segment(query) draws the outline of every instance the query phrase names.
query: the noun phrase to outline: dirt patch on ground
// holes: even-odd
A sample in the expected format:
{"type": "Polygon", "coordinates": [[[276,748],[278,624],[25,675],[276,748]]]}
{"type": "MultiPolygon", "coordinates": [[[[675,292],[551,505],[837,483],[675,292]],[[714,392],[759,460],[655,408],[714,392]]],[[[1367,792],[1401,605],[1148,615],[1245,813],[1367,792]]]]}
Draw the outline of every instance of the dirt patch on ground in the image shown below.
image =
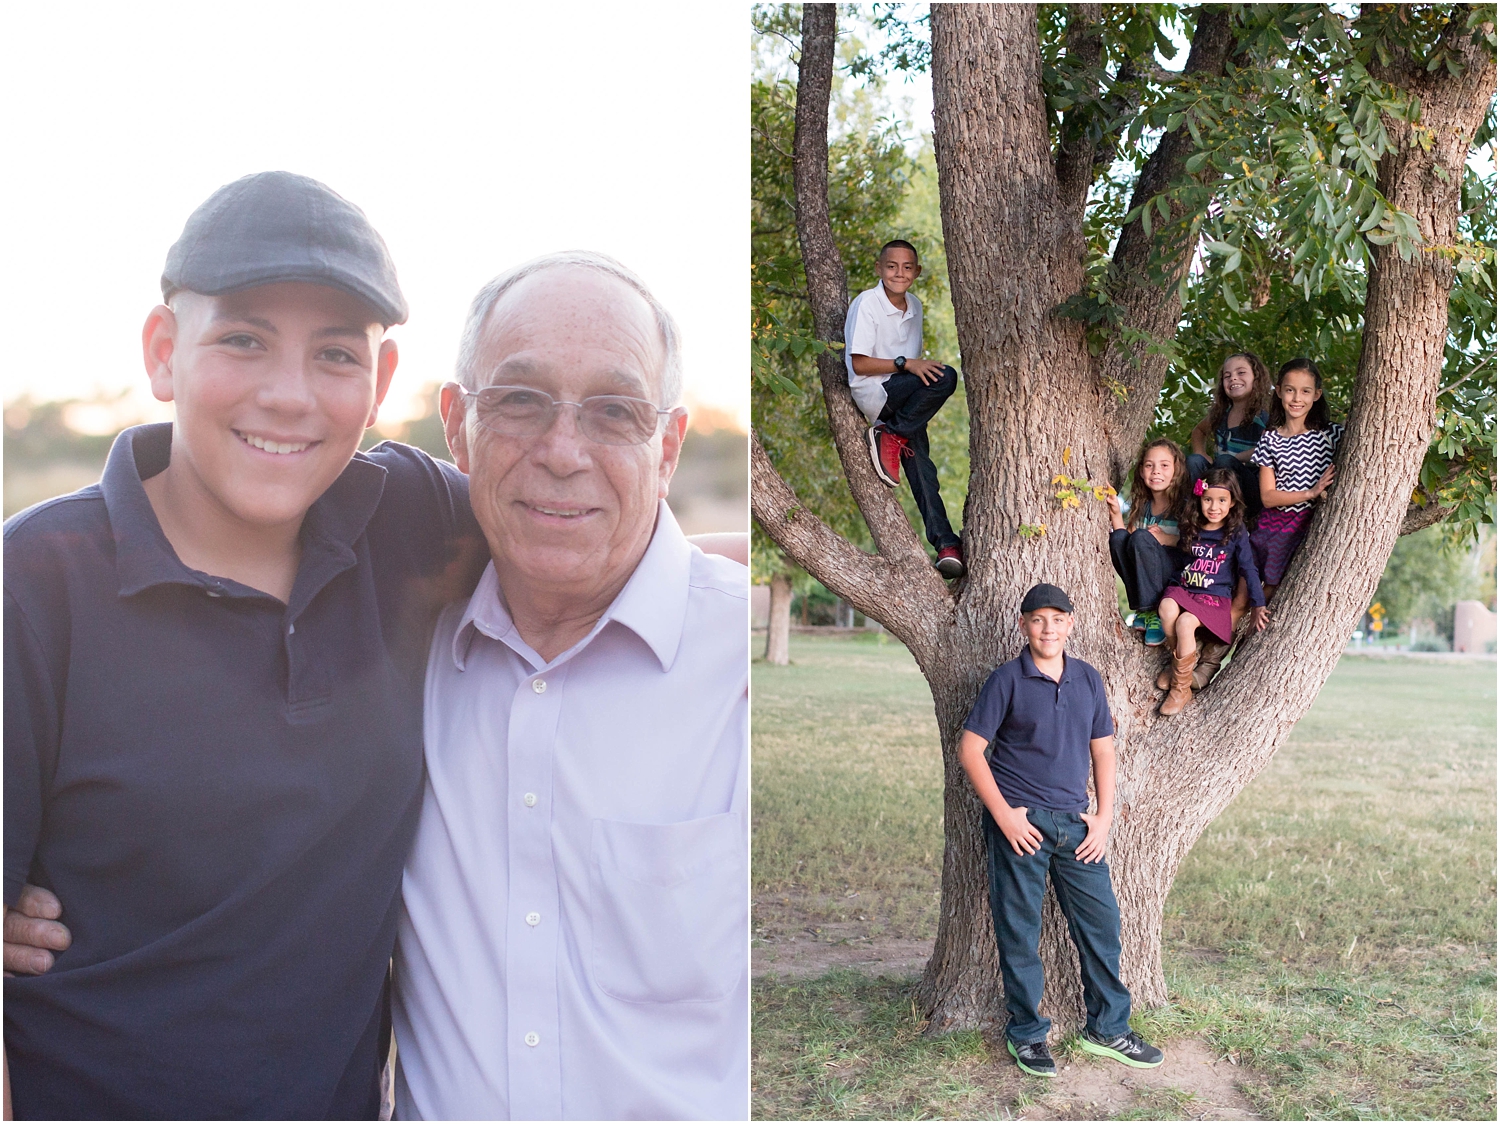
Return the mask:
{"type": "MultiPolygon", "coordinates": [[[[1010,1099],[1017,1119],[1035,1120],[1106,1119],[1123,1116],[1188,1120],[1260,1120],[1243,1088],[1260,1083],[1256,1074],[1238,1065],[1238,1059],[1220,1056],[1209,1044],[1191,1038],[1159,1043],[1167,1057],[1157,1069],[1140,1070],[1076,1051],[1056,1051],[1060,1074],[1053,1080],[1025,1076],[1015,1066],[1000,1038],[988,1041],[992,1062],[983,1078],[1010,1099]]],[[[932,952],[932,941],[869,938],[849,935],[844,926],[827,924],[796,935],[784,933],[769,940],[762,936],[752,944],[752,975],[811,979],[836,968],[851,968],[876,976],[919,976],[932,952]]],[[[1216,950],[1193,950],[1214,958],[1223,958],[1216,950]]],[[[861,927],[847,926],[851,934],[861,927]]]]}
{"type": "Polygon", "coordinates": [[[870,938],[842,933],[843,925],[824,925],[817,931],[808,930],[803,935],[785,935],[775,939],[758,938],[752,942],[752,976],[756,978],[768,975],[796,977],[818,977],[835,968],[854,968],[874,976],[888,975],[895,976],[920,975],[930,957],[933,945],[931,941],[870,938]]]}
{"type": "Polygon", "coordinates": [[[1127,1113],[1182,1120],[1247,1120],[1260,1119],[1241,1087],[1251,1075],[1201,1041],[1183,1039],[1160,1043],[1166,1056],[1160,1068],[1140,1071],[1097,1057],[1059,1057],[1059,1076],[1051,1080],[1025,1078],[1027,1106],[1017,1115],[1023,1120],[1116,1118],[1127,1113]]]}

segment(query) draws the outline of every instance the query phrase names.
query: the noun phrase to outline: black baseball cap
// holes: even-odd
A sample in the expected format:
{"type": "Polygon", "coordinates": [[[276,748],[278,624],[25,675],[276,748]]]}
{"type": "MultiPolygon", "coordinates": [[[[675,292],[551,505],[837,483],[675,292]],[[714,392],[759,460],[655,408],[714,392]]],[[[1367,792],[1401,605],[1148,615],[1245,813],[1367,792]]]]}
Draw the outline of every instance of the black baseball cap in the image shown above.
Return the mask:
{"type": "Polygon", "coordinates": [[[164,300],[181,290],[216,296],[274,282],[301,281],[337,287],[365,301],[378,312],[384,327],[405,322],[409,313],[387,247],[361,210],[319,182],[284,170],[252,174],[220,188],[191,214],[178,240],[169,251],[161,281],[164,300]]]}
{"type": "Polygon", "coordinates": [[[1025,595],[1021,604],[1020,613],[1024,615],[1045,608],[1053,608],[1069,613],[1074,612],[1074,608],[1066,593],[1057,586],[1045,583],[1041,583],[1032,587],[1025,595]]]}

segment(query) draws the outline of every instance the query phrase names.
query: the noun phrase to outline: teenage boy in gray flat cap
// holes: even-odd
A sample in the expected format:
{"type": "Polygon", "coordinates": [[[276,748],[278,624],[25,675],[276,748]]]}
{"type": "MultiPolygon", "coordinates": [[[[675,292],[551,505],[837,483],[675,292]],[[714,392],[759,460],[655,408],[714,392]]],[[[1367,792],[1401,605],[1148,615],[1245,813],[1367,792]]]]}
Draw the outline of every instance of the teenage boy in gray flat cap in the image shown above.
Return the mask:
{"type": "Polygon", "coordinates": [[[1025,1073],[1054,1078],[1058,1072],[1045,1042],[1052,1023],[1038,1013],[1044,983],[1039,948],[1043,897],[1049,875],[1078,952],[1088,1021],[1078,1043],[1086,1050],[1141,1069],[1159,1066],[1164,1056],[1129,1028],[1131,995],[1119,978],[1120,918],[1105,857],[1116,783],[1113,726],[1100,676],[1090,664],[1063,654],[1073,621],[1073,606],[1065,591],[1049,584],[1038,584],[1021,601],[1019,626],[1027,644],[1016,658],[1000,666],[988,677],[966,721],[959,758],[988,813],[984,817],[990,876],[990,897],[1008,1015],[1007,1048],[1025,1073]],[[1090,815],[1087,782],[1092,764],[1098,802],[1096,812],[1090,815]]]}
{"type": "Polygon", "coordinates": [[[30,508],[5,522],[5,909],[14,910],[28,881],[51,890],[64,905],[73,942],[46,974],[5,979],[5,1045],[16,1116],[55,1118],[374,1118],[389,1034],[385,991],[404,863],[416,823],[423,778],[421,696],[428,629],[443,603],[470,590],[485,557],[462,474],[414,449],[389,443],[356,453],[397,368],[397,347],[384,333],[408,314],[388,252],[362,213],[318,182],[282,171],[249,176],[218,191],[192,215],[166,263],[162,303],[147,316],[142,348],[155,397],[175,404],[175,422],[130,428],[115,440],[101,483],[30,508]]]}

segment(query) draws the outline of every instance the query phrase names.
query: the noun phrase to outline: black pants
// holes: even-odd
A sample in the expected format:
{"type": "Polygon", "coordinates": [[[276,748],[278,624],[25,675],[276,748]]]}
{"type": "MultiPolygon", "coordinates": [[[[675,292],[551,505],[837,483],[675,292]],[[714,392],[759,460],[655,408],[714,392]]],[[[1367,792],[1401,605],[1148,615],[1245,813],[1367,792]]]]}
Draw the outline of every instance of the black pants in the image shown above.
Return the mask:
{"type": "Polygon", "coordinates": [[[1183,554],[1160,544],[1145,528],[1130,532],[1122,529],[1111,531],[1109,546],[1114,569],[1124,582],[1130,607],[1138,611],[1155,611],[1165,588],[1174,582],[1184,563],[1183,554]]]}
{"type": "Polygon", "coordinates": [[[918,510],[923,520],[928,541],[938,550],[960,544],[959,536],[953,531],[940,495],[937,471],[930,457],[926,426],[957,388],[957,370],[944,366],[942,375],[933,383],[926,384],[915,374],[900,372],[894,374],[883,384],[888,398],[879,418],[880,424],[909,442],[911,455],[905,460],[904,468],[918,510]]]}

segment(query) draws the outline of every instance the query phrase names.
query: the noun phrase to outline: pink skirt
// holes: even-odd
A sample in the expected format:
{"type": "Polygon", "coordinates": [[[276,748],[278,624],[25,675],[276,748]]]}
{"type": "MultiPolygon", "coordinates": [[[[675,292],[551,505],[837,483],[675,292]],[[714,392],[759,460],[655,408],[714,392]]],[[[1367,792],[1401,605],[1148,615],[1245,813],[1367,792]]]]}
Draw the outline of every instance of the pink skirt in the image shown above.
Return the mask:
{"type": "Polygon", "coordinates": [[[1274,585],[1281,583],[1292,557],[1305,538],[1309,528],[1312,509],[1294,512],[1271,508],[1260,513],[1256,527],[1250,536],[1252,550],[1263,584],[1274,585]]]}
{"type": "Polygon", "coordinates": [[[1232,639],[1233,626],[1229,598],[1192,592],[1178,586],[1170,586],[1163,592],[1163,598],[1175,601],[1184,611],[1192,613],[1206,628],[1220,640],[1228,644],[1232,639]]]}

